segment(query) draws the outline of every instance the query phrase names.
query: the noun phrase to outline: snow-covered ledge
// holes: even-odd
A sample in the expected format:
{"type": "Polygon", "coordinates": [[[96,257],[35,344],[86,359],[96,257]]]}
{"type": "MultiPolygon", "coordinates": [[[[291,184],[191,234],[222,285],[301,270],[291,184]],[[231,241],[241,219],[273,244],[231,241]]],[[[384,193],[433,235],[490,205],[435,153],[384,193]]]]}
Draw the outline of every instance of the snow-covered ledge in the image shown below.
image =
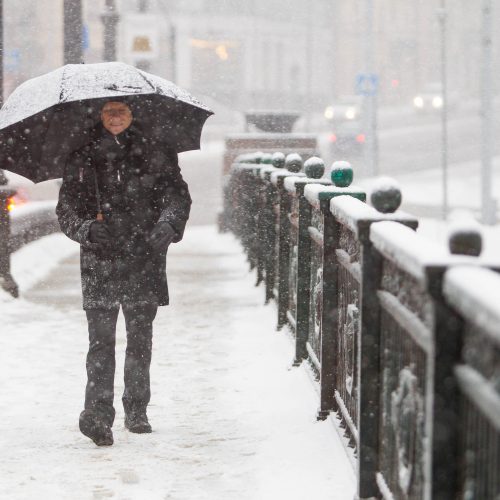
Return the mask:
{"type": "Polygon", "coordinates": [[[468,263],[474,261],[476,257],[451,256],[447,250],[437,244],[423,238],[411,229],[397,222],[389,221],[383,221],[372,224],[370,228],[370,238],[374,246],[383,256],[392,261],[399,267],[413,276],[420,281],[426,281],[426,270],[430,268],[443,268],[454,262],[468,263]]]}
{"type": "Polygon", "coordinates": [[[285,181],[286,183],[286,179],[292,177],[297,178],[304,177],[305,174],[301,173],[294,173],[289,171],[285,169],[280,169],[276,171],[271,173],[271,177],[270,177],[272,185],[277,185],[278,183],[278,179],[281,178],[285,177],[285,181]]]}
{"type": "Polygon", "coordinates": [[[265,179],[267,177],[273,172],[276,170],[278,170],[274,166],[266,164],[260,170],[260,175],[261,179],[265,179]]]}
{"type": "Polygon", "coordinates": [[[323,178],[321,179],[309,178],[304,175],[300,177],[299,176],[287,177],[284,182],[284,186],[286,190],[292,193],[296,193],[296,187],[298,183],[303,185],[308,184],[315,184],[323,187],[327,184],[332,184],[328,180],[323,178]]]}
{"type": "MultiPolygon", "coordinates": [[[[418,224],[417,219],[413,216],[402,211],[398,211],[393,213],[381,213],[371,206],[356,199],[351,196],[341,196],[331,200],[330,205],[330,211],[338,222],[347,227],[357,236],[359,236],[358,229],[364,222],[369,223],[384,221],[393,221],[409,225],[416,229],[418,224]]],[[[349,188],[341,188],[344,190],[349,188]]]]}
{"type": "Polygon", "coordinates": [[[231,170],[236,171],[247,170],[251,170],[262,167],[261,166],[261,164],[251,163],[233,163],[231,167],[231,170]]]}
{"type": "Polygon", "coordinates": [[[341,187],[330,185],[318,184],[316,183],[307,185],[304,190],[304,195],[311,205],[317,208],[323,198],[329,199],[333,196],[340,196],[347,195],[350,199],[358,198],[358,202],[360,197],[365,197],[365,191],[357,186],[341,187]]]}
{"type": "Polygon", "coordinates": [[[500,294],[500,275],[493,271],[475,266],[458,266],[447,271],[444,279],[443,292],[448,302],[468,321],[490,334],[500,347],[500,311],[498,305],[498,298],[500,294]]]}

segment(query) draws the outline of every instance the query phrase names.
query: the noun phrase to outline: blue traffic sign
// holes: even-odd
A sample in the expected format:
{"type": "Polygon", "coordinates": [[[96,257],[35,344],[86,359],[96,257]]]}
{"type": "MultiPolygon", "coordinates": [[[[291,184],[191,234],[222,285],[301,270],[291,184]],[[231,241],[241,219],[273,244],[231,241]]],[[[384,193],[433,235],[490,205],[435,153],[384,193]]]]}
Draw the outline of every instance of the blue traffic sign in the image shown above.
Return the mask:
{"type": "Polygon", "coordinates": [[[358,74],[356,77],[355,90],[357,95],[369,96],[373,96],[377,94],[379,85],[379,79],[378,75],[374,74],[367,73],[365,74],[358,74]]]}

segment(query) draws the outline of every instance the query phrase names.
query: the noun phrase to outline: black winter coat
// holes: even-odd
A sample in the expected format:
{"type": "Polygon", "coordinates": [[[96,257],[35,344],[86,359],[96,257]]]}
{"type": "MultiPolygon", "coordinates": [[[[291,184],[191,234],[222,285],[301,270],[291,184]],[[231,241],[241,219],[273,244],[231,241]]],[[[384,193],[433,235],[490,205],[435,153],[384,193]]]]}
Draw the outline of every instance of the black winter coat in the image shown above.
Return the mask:
{"type": "Polygon", "coordinates": [[[61,229],[68,237],[81,244],[81,272],[84,309],[117,308],[121,304],[140,304],[167,305],[169,300],[166,273],[166,255],[153,251],[148,242],[150,233],[158,221],[167,221],[177,233],[174,242],[180,241],[189,215],[191,200],[187,185],[181,175],[175,151],[144,138],[139,130],[132,126],[116,138],[100,126],[93,141],[71,155],[68,161],[56,211],[61,229]],[[98,208],[98,191],[104,217],[112,235],[112,243],[102,246],[89,241],[89,227],[96,219],[98,208]]]}

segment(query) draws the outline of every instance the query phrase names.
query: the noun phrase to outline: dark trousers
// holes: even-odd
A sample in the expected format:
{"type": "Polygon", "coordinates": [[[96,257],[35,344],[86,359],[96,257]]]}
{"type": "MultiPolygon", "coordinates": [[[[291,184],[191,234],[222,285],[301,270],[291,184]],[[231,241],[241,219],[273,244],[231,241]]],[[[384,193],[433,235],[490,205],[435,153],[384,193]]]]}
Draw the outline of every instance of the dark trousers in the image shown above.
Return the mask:
{"type": "MultiPolygon", "coordinates": [[[[85,401],[85,413],[97,414],[112,426],[115,415],[115,410],[113,406],[114,392],[115,357],[116,325],[119,309],[91,309],[86,311],[88,323],[89,337],[89,348],[86,365],[88,379],[86,388],[85,401]]],[[[142,306],[122,306],[126,324],[127,342],[124,375],[125,390],[122,399],[125,413],[145,411],[150,399],[150,369],[152,346],[152,324],[158,308],[150,305],[142,306]]]]}

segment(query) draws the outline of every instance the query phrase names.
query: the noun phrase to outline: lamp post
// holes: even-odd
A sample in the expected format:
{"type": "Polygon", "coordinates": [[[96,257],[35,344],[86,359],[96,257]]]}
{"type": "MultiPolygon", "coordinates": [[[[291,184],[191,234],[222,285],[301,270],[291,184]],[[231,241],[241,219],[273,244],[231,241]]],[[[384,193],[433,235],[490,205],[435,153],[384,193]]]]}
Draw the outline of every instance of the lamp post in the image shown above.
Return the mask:
{"type": "Polygon", "coordinates": [[[368,176],[374,176],[378,175],[378,147],[377,124],[377,109],[378,77],[375,70],[375,15],[374,0],[366,0],[365,37],[364,57],[365,73],[364,78],[368,84],[368,88],[364,95],[363,101],[364,117],[364,124],[366,132],[366,146],[365,158],[367,166],[367,172],[368,176]]]}
{"type": "Polygon", "coordinates": [[[116,61],[116,28],[119,21],[120,17],[116,10],[115,1],[113,0],[106,0],[105,9],[101,17],[104,27],[104,48],[103,59],[105,62],[116,61]]]}
{"type": "Polygon", "coordinates": [[[493,105],[492,70],[493,66],[492,47],[492,37],[493,33],[492,18],[492,0],[483,0],[482,13],[482,68],[481,91],[481,162],[482,166],[481,185],[481,202],[482,222],[485,224],[494,224],[496,217],[496,204],[492,196],[492,162],[493,140],[493,105]]]}
{"type": "Polygon", "coordinates": [[[83,63],[83,32],[82,9],[82,0],[64,0],[64,64],[76,64],[83,63]]]}
{"type": "Polygon", "coordinates": [[[446,57],[447,49],[447,32],[446,25],[447,19],[446,4],[446,0],[441,0],[440,7],[438,10],[438,19],[440,24],[441,36],[441,46],[440,50],[441,54],[441,73],[442,95],[441,122],[441,156],[442,178],[442,218],[446,220],[448,213],[448,125],[447,108],[448,104],[447,93],[447,61],[446,57]]]}

